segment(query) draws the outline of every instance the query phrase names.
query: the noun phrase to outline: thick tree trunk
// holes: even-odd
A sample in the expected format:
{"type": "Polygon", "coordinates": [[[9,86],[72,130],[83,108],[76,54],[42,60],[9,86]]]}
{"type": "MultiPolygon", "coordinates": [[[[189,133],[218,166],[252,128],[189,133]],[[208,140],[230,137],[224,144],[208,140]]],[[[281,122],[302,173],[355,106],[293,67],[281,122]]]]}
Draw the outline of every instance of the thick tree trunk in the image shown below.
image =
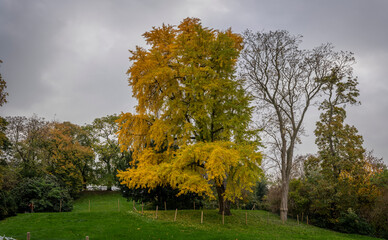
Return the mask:
{"type": "Polygon", "coordinates": [[[231,215],[230,206],[231,206],[231,202],[229,200],[225,200],[223,194],[225,193],[225,189],[223,185],[222,186],[218,186],[216,187],[218,196],[219,206],[219,214],[222,214],[224,212],[225,215],[231,215]]]}
{"type": "MultiPolygon", "coordinates": [[[[281,191],[280,215],[281,220],[282,222],[286,222],[287,221],[288,209],[288,199],[289,187],[291,172],[293,157],[293,153],[294,145],[296,137],[295,133],[294,138],[290,139],[290,145],[287,150],[283,147],[282,158],[282,167],[281,172],[282,176],[281,191]]],[[[285,143],[284,146],[286,146],[285,143]]]]}
{"type": "Polygon", "coordinates": [[[286,178],[282,182],[281,191],[281,195],[280,212],[280,217],[282,222],[286,222],[287,221],[288,207],[288,197],[289,187],[289,183],[286,178]]]}

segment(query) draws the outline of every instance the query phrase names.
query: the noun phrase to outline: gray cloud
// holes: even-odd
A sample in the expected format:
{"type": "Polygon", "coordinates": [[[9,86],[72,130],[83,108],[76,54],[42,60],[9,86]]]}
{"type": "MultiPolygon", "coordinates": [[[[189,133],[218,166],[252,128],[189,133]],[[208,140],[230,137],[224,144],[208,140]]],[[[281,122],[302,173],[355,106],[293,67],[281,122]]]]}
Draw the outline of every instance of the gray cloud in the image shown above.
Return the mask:
{"type": "MultiPolygon", "coordinates": [[[[386,124],[388,104],[388,85],[384,78],[388,75],[386,65],[388,58],[388,33],[385,29],[388,21],[388,2],[384,0],[351,0],[335,1],[285,0],[263,1],[250,0],[238,1],[233,0],[139,1],[114,1],[92,0],[76,1],[38,0],[34,1],[22,0],[0,0],[0,57],[4,62],[1,66],[0,71],[7,82],[9,95],[8,103],[0,109],[2,115],[24,115],[29,116],[34,113],[49,119],[67,120],[80,124],[91,122],[94,118],[123,111],[132,111],[137,102],[131,97],[131,90],[128,86],[126,72],[129,65],[128,58],[128,49],[132,49],[137,45],[145,45],[141,35],[155,26],[159,26],[163,23],[177,25],[184,17],[200,17],[205,26],[222,29],[231,28],[238,33],[248,28],[254,30],[270,30],[285,29],[294,34],[303,34],[303,47],[309,48],[331,41],[338,50],[354,51],[357,62],[354,68],[360,84],[362,106],[348,108],[348,120],[358,128],[364,137],[366,148],[375,149],[376,155],[388,158],[388,141],[386,124]]],[[[306,120],[307,137],[303,139],[303,145],[299,146],[300,152],[315,152],[313,130],[319,113],[312,111],[306,120]]]]}

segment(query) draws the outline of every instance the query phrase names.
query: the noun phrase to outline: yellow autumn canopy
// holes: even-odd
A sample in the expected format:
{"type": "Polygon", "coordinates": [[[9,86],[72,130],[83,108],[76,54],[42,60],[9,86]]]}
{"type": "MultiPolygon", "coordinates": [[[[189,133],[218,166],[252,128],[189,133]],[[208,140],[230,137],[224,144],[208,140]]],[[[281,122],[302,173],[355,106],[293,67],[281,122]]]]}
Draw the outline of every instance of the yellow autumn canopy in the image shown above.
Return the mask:
{"type": "Polygon", "coordinates": [[[137,47],[135,51],[130,51],[132,64],[128,71],[129,81],[133,95],[138,101],[135,114],[123,113],[118,120],[119,128],[118,136],[122,151],[133,151],[133,161],[130,168],[118,174],[121,182],[131,188],[152,188],[169,185],[180,190],[180,194],[192,192],[215,198],[215,187],[219,197],[234,201],[242,196],[242,192],[249,191],[260,176],[261,155],[258,151],[259,142],[255,139],[256,131],[250,129],[252,110],[249,104],[251,99],[244,90],[243,81],[235,77],[236,62],[242,47],[242,38],[230,30],[222,31],[202,27],[199,19],[188,18],[183,20],[179,26],[163,25],[143,34],[150,49],[137,47]]]}

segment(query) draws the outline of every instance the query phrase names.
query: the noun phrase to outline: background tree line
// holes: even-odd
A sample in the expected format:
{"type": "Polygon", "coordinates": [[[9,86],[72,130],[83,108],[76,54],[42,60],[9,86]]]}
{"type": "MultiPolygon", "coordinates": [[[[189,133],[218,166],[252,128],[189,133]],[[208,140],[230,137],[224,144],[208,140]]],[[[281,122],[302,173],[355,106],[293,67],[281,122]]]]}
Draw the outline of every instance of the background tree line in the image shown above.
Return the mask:
{"type": "Polygon", "coordinates": [[[47,121],[35,115],[31,117],[8,117],[2,118],[4,125],[2,132],[4,139],[2,146],[0,169],[0,189],[1,193],[0,212],[1,217],[12,215],[18,212],[31,211],[31,202],[34,206],[34,211],[70,211],[72,207],[72,199],[77,198],[80,192],[86,189],[87,185],[106,186],[109,191],[114,186],[119,186],[116,175],[118,169],[124,169],[128,164],[130,154],[120,152],[115,134],[117,127],[115,120],[117,116],[113,115],[96,119],[90,124],[81,126],[68,122],[47,121]]]}

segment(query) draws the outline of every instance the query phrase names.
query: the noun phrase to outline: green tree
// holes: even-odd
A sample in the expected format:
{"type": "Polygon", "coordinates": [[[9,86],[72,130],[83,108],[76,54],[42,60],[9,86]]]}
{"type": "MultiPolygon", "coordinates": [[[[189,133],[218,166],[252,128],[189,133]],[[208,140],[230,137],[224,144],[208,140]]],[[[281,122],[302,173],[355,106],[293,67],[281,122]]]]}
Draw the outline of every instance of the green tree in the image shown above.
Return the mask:
{"type": "MultiPolygon", "coordinates": [[[[320,116],[320,120],[316,125],[315,136],[316,134],[316,143],[318,147],[318,153],[320,161],[321,171],[325,179],[331,186],[330,198],[328,209],[330,209],[329,215],[334,219],[338,218],[341,212],[346,212],[348,207],[356,203],[355,194],[346,194],[355,189],[350,186],[349,177],[353,178],[362,173],[364,164],[363,160],[364,156],[363,140],[354,126],[350,126],[344,122],[346,117],[345,104],[357,104],[356,97],[359,95],[357,87],[357,79],[347,78],[337,70],[333,69],[331,76],[325,79],[325,84],[323,89],[327,97],[321,104],[320,109],[324,111],[320,116]]],[[[321,197],[316,199],[322,200],[321,197]]]]}
{"type": "Polygon", "coordinates": [[[358,83],[357,79],[347,78],[339,70],[334,69],[330,77],[326,78],[323,90],[327,97],[320,106],[320,110],[324,111],[320,116],[320,120],[316,125],[315,136],[316,134],[316,143],[318,147],[324,173],[328,174],[337,179],[342,171],[351,171],[355,164],[359,163],[364,157],[365,150],[362,146],[363,140],[355,127],[344,123],[346,117],[345,104],[357,104],[356,97],[360,94],[356,87],[358,83]]]}
{"type": "Polygon", "coordinates": [[[91,139],[91,146],[93,150],[96,155],[95,169],[94,169],[96,177],[97,184],[107,186],[107,190],[111,190],[113,186],[117,184],[117,170],[129,160],[129,153],[125,152],[121,152],[116,134],[119,130],[117,122],[118,116],[116,115],[108,115],[108,116],[95,119],[92,124],[88,125],[84,128],[88,133],[91,139]]]}
{"type": "Polygon", "coordinates": [[[251,191],[260,174],[261,155],[257,152],[258,142],[253,140],[254,132],[249,130],[252,108],[249,107],[250,100],[243,88],[243,82],[235,77],[236,62],[242,47],[242,38],[230,30],[220,31],[203,27],[199,19],[186,18],[176,27],[168,25],[153,29],[143,35],[151,48],[145,49],[138,47],[132,52],[130,59],[133,63],[128,71],[130,84],[133,94],[138,100],[136,115],[128,113],[121,115],[119,121],[119,140],[122,150],[133,150],[132,168],[118,174],[122,182],[130,188],[155,188],[161,185],[168,185],[179,190],[179,194],[185,194],[190,192],[215,198],[214,189],[218,197],[220,213],[230,214],[230,202],[241,197],[244,190],[251,191]]]}
{"type": "MultiPolygon", "coordinates": [[[[0,117],[0,155],[2,155],[4,150],[8,147],[9,143],[9,141],[5,134],[6,127],[7,125],[7,121],[2,117],[0,117]]],[[[6,91],[5,93],[6,83],[2,76],[0,72],[0,107],[4,105],[7,101],[6,102],[6,97],[8,94],[6,91]]],[[[1,59],[0,61],[0,65],[2,63],[1,59]]]]}
{"type": "MultiPolygon", "coordinates": [[[[8,148],[10,144],[9,140],[5,133],[7,126],[7,122],[4,118],[0,116],[0,220],[6,217],[11,216],[16,214],[16,206],[12,194],[9,193],[9,190],[16,184],[17,180],[17,174],[15,174],[14,170],[9,167],[6,160],[4,153],[8,148]]],[[[5,90],[7,84],[0,73],[0,107],[4,105],[7,102],[6,97],[8,94],[5,90]]],[[[0,65],[2,62],[0,59],[0,65]]]]}

